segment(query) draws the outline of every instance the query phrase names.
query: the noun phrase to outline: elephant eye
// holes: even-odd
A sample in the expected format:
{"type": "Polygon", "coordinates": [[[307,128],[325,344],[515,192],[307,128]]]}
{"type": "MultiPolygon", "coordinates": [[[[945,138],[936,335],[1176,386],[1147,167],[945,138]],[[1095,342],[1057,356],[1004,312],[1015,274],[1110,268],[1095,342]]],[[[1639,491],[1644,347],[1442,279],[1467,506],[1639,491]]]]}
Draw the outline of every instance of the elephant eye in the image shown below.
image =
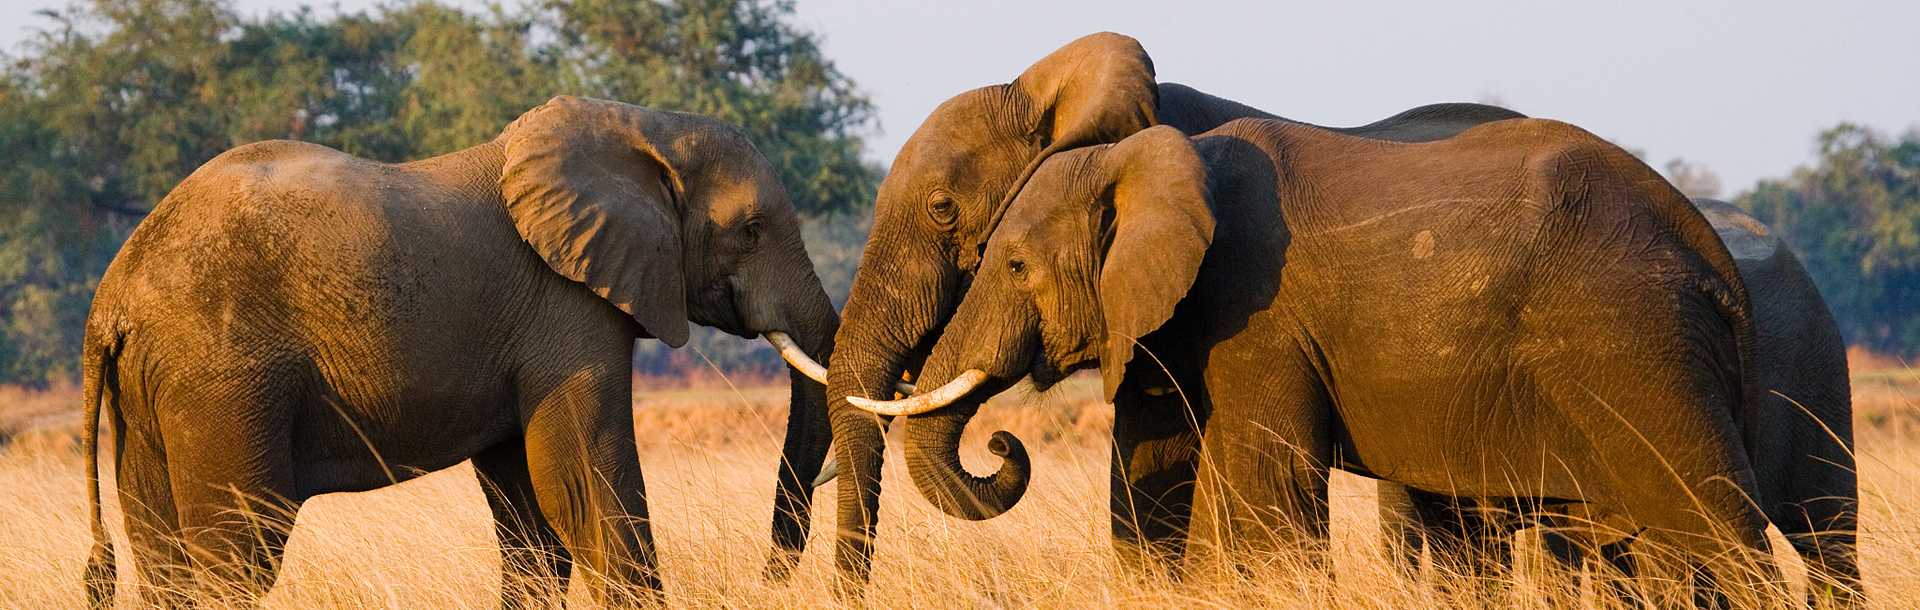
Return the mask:
{"type": "Polygon", "coordinates": [[[742,230],[742,238],[746,247],[750,249],[757,245],[761,236],[762,228],[760,221],[757,219],[747,221],[742,230]]]}
{"type": "Polygon", "coordinates": [[[957,207],[951,198],[943,194],[938,194],[930,201],[928,209],[931,219],[938,225],[944,228],[950,227],[957,221],[957,207]]]}
{"type": "Polygon", "coordinates": [[[1023,261],[1016,259],[1008,261],[1008,271],[1016,278],[1023,278],[1026,274],[1026,265],[1023,261]]]}

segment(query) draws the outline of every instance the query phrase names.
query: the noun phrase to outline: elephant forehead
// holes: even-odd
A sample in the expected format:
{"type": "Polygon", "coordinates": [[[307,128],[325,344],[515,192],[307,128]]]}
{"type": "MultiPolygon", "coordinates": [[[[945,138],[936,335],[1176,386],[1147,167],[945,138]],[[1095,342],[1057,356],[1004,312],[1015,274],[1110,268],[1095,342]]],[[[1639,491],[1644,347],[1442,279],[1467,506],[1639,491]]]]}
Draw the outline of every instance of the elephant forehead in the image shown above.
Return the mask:
{"type": "Polygon", "coordinates": [[[1006,214],[1006,219],[987,241],[987,249],[1000,249],[1023,243],[1030,249],[1054,250],[1087,245],[1085,238],[1092,230],[1092,207],[1095,197],[1089,192],[1074,192],[1069,188],[1048,188],[1048,192],[1026,196],[1030,189],[1023,191],[1006,214]]]}
{"type": "Polygon", "coordinates": [[[1025,216],[1046,217],[1061,200],[1072,199],[1090,201],[1099,194],[1093,189],[1101,185],[1099,168],[1100,160],[1111,145],[1098,145],[1071,150],[1053,155],[1042,162],[1016,196],[1008,215],[1010,219],[1020,212],[1025,216]]]}

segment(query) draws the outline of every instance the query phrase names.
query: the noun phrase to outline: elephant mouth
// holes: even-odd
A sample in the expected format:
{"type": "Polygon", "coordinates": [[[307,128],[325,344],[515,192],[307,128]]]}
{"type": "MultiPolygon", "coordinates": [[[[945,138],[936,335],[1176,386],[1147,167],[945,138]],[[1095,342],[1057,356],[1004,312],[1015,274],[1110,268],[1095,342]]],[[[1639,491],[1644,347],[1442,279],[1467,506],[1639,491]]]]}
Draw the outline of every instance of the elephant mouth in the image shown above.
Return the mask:
{"type": "Polygon", "coordinates": [[[747,328],[738,298],[738,294],[729,278],[720,278],[706,284],[696,291],[689,314],[695,322],[740,337],[750,339],[758,337],[761,331],[747,328]]]}
{"type": "Polygon", "coordinates": [[[1067,377],[1069,373],[1044,362],[1044,359],[1036,359],[1036,363],[1027,374],[1035,391],[1044,392],[1049,390],[1067,377]]]}

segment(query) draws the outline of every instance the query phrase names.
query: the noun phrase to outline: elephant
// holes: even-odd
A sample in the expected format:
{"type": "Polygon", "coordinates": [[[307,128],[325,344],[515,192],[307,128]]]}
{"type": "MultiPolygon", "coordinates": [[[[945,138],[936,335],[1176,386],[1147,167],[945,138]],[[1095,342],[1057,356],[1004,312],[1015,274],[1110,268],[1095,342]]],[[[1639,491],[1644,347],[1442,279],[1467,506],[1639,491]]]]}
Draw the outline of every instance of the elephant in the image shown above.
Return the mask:
{"type": "Polygon", "coordinates": [[[811,486],[830,443],[823,386],[803,373],[827,356],[839,320],[808,259],[795,210],[769,164],[740,130],[711,118],[562,95],[524,113],[487,144],[401,165],[369,161],[309,142],[269,141],[239,146],[209,161],[180,183],[134,231],[101,280],[87,320],[83,353],[90,508],[95,540],[84,576],[93,607],[112,604],[115,565],[100,513],[98,418],[109,414],[122,506],[144,593],[161,605],[191,602],[172,593],[257,594],[272,586],[288,529],[268,522],[289,520],[313,495],[377,489],[471,459],[490,506],[504,557],[502,605],[518,605],[545,585],[565,586],[574,561],[601,604],[630,605],[658,597],[660,586],[631,409],[631,360],[636,338],[656,338],[676,348],[688,339],[690,321],[744,337],[763,336],[796,362],[773,521],[772,572],[788,566],[807,538],[811,486]]]}
{"type": "MultiPolygon", "coordinates": [[[[1755,369],[1762,392],[1754,413],[1760,435],[1748,451],[1767,518],[1779,528],[1811,571],[1810,595],[1831,598],[1845,606],[1859,606],[1863,590],[1856,558],[1858,495],[1853,438],[1850,382],[1843,341],[1824,300],[1792,250],[1764,224],[1736,206],[1720,200],[1696,198],[1691,201],[1708,220],[1730,252],[1751,298],[1756,332],[1755,369]]],[[[1417,565],[1422,545],[1435,550],[1435,559],[1474,569],[1501,568],[1509,563],[1511,535],[1531,521],[1510,507],[1458,506],[1448,495],[1412,490],[1391,481],[1379,482],[1383,536],[1406,565],[1417,565]],[[1485,561],[1472,557],[1472,551],[1488,551],[1485,561]]],[[[1544,541],[1564,564],[1579,565],[1583,549],[1598,546],[1591,541],[1581,545],[1558,532],[1581,529],[1548,518],[1544,541]]],[[[1599,546],[1604,555],[1620,558],[1626,549],[1599,546]]]]}
{"type": "MultiPolygon", "coordinates": [[[[843,473],[837,514],[841,527],[835,550],[842,595],[855,595],[868,579],[876,526],[885,422],[847,404],[840,396],[891,397],[913,377],[974,276],[982,248],[1012,196],[1042,162],[1062,150],[1118,140],[1157,123],[1197,134],[1243,116],[1282,120],[1270,114],[1175,83],[1156,83],[1152,62],[1137,40],[1105,31],[1074,40],[1033,64],[1010,83],[991,85],[956,95],[932,112],[905,143],[878,189],[872,231],[842,313],[843,319],[827,381],[837,472],[843,473]]],[[[1205,407],[1164,391],[1171,382],[1144,371],[1128,379],[1116,396],[1111,520],[1116,549],[1122,558],[1171,557],[1180,553],[1198,443],[1197,425],[1206,418],[1205,407]]],[[[1436,140],[1481,122],[1520,116],[1505,109],[1476,104],[1436,104],[1411,110],[1374,123],[1335,131],[1368,138],[1403,141],[1436,140]]],[[[1007,468],[990,479],[973,480],[985,497],[1005,497],[1026,486],[1024,457],[1012,455],[1007,468]]],[[[988,502],[971,517],[984,518],[996,512],[988,502]]]]}
{"type": "MultiPolygon", "coordinates": [[[[921,495],[953,516],[973,519],[972,505],[1003,512],[1020,498],[985,494],[957,459],[960,433],[982,400],[1025,378],[1042,391],[1074,371],[1097,366],[1110,400],[1133,368],[1166,368],[1212,408],[1202,440],[1189,544],[1233,559],[1296,550],[1325,562],[1327,470],[1334,467],[1424,490],[1541,504],[1580,503],[1595,514],[1633,524],[1641,537],[1681,551],[1707,574],[1742,582],[1724,591],[1763,595],[1780,589],[1767,549],[1767,517],[1749,501],[1760,492],[1746,448],[1764,435],[1755,420],[1754,313],[1733,258],[1704,217],[1673,187],[1629,153],[1575,126],[1542,119],[1497,120],[1432,143],[1384,143],[1288,122],[1241,119],[1191,138],[1172,127],[1153,127],[1111,144],[1078,148],[1047,158],[1017,195],[985,249],[979,272],[924,365],[917,394],[899,400],[847,399],[854,408],[905,419],[909,463],[921,495]],[[1189,353],[1136,355],[1141,343],[1192,345],[1189,353]]],[[[987,449],[1026,471],[1020,440],[1003,431],[992,435],[987,449]]]]}

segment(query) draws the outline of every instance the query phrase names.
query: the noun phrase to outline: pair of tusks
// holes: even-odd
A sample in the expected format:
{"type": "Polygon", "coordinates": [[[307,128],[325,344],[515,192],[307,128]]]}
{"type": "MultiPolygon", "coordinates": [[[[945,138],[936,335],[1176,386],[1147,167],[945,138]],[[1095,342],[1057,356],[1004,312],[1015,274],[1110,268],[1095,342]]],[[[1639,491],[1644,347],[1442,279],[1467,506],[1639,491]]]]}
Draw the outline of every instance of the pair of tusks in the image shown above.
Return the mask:
{"type": "MultiPolygon", "coordinates": [[[[866,411],[885,416],[910,416],[938,410],[969,394],[987,380],[987,373],[976,369],[968,369],[959,376],[931,392],[919,395],[913,395],[914,388],[911,384],[899,383],[896,389],[910,397],[897,400],[875,400],[854,396],[846,397],[850,404],[866,411]]],[[[815,489],[834,479],[839,473],[839,462],[829,458],[812,484],[815,489]]]]}
{"type": "MultiPolygon", "coordinates": [[[[931,393],[916,395],[917,386],[903,381],[895,383],[895,391],[909,397],[897,400],[876,400],[854,396],[846,397],[850,404],[863,410],[880,415],[895,417],[916,415],[938,410],[967,395],[984,383],[989,375],[977,369],[969,369],[931,393]]],[[[785,332],[769,331],[763,337],[775,347],[786,362],[804,375],[824,385],[827,381],[826,369],[810,357],[785,332]]],[[[811,485],[816,488],[836,478],[840,469],[837,460],[829,459],[811,485]]]]}

